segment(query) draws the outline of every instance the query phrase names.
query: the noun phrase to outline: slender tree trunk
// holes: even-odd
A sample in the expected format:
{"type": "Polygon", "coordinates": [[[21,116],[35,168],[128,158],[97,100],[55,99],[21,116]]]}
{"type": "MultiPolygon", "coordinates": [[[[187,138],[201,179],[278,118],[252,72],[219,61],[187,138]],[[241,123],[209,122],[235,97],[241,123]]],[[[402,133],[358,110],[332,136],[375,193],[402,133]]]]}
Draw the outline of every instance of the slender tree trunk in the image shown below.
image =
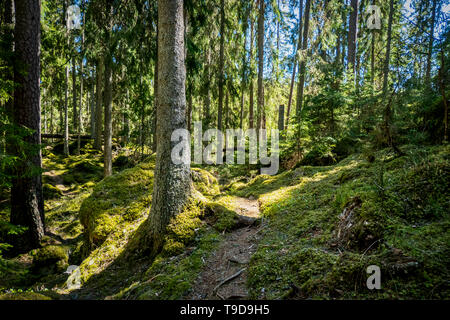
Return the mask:
{"type": "Polygon", "coordinates": [[[441,66],[439,70],[439,80],[441,92],[443,100],[444,108],[444,132],[443,141],[444,143],[448,142],[448,104],[446,94],[446,90],[445,86],[446,80],[445,78],[446,76],[444,72],[445,68],[445,64],[444,55],[443,49],[442,48],[440,54],[441,66]]]}
{"type": "MultiPolygon", "coordinates": [[[[305,77],[305,67],[307,55],[305,54],[305,57],[300,60],[299,80],[297,92],[297,102],[296,115],[299,117],[303,107],[303,97],[305,77]]],[[[310,7],[310,0],[306,0],[305,9],[304,25],[302,45],[302,51],[305,53],[308,47],[308,35],[309,29],[310,7]]]]}
{"type": "Polygon", "coordinates": [[[163,236],[171,219],[181,211],[190,194],[190,169],[189,164],[177,164],[172,161],[171,156],[172,149],[178,142],[171,142],[172,132],[177,129],[186,128],[185,68],[184,53],[179,49],[184,47],[183,0],[166,1],[158,0],[158,22],[160,29],[158,38],[159,44],[158,51],[159,67],[158,78],[157,137],[158,141],[151,211],[147,222],[149,227],[145,245],[150,249],[150,255],[154,256],[161,248],[163,244],[163,236]]]}
{"type": "Polygon", "coordinates": [[[349,19],[349,23],[348,44],[348,66],[353,68],[353,74],[355,77],[356,63],[356,40],[357,36],[358,14],[358,0],[351,0],[351,11],[349,19]]]}
{"type": "Polygon", "coordinates": [[[68,103],[69,105],[68,98],[68,94],[69,88],[68,90],[69,72],[69,66],[66,66],[65,71],[66,75],[65,76],[65,94],[64,115],[64,153],[66,157],[69,156],[69,147],[68,143],[69,135],[69,127],[68,120],[69,122],[68,115],[68,103]]]}
{"type": "Polygon", "coordinates": [[[299,54],[299,51],[302,47],[302,30],[303,8],[303,0],[300,0],[299,7],[299,14],[298,35],[297,46],[295,52],[294,60],[293,73],[292,73],[290,89],[288,103],[286,121],[286,131],[288,128],[290,116],[290,113],[292,101],[294,84],[295,84],[295,79],[297,64],[297,58],[299,54]]]}
{"type": "Polygon", "coordinates": [[[14,251],[23,252],[38,247],[44,234],[44,204],[42,190],[42,179],[41,174],[32,173],[35,168],[41,169],[41,152],[34,149],[40,145],[41,123],[40,114],[41,110],[40,99],[40,0],[21,0],[15,2],[16,23],[15,28],[15,56],[18,62],[14,71],[14,80],[17,85],[14,92],[14,113],[13,118],[16,125],[26,127],[35,131],[31,135],[24,137],[25,147],[16,146],[16,155],[20,157],[15,169],[15,174],[12,180],[11,195],[11,211],[10,220],[12,224],[24,226],[28,228],[23,234],[13,239],[14,251]],[[26,73],[22,70],[25,65],[26,73]]]}
{"type": "Polygon", "coordinates": [[[152,151],[156,152],[157,148],[157,131],[156,133],[157,127],[157,110],[158,102],[157,104],[158,94],[158,45],[159,45],[158,41],[158,37],[159,31],[158,22],[156,22],[156,52],[155,60],[154,81],[154,105],[153,126],[153,142],[152,151]]]}
{"type": "MultiPolygon", "coordinates": [[[[73,128],[73,133],[77,132],[78,123],[77,112],[77,101],[76,80],[76,59],[75,54],[72,58],[72,106],[73,112],[72,116],[73,128]]],[[[73,39],[72,43],[73,45],[75,41],[73,39]]]]}
{"type": "MultiPolygon", "coordinates": [[[[386,101],[386,97],[388,88],[388,77],[390,61],[390,54],[391,46],[393,13],[394,7],[394,0],[390,0],[390,7],[388,24],[386,54],[384,66],[383,91],[383,97],[386,101]]],[[[386,105],[383,115],[384,129],[384,134],[386,141],[389,146],[393,146],[393,143],[391,134],[390,125],[392,114],[391,104],[393,99],[393,93],[389,100],[389,101],[386,105]]]]}
{"type": "Polygon", "coordinates": [[[218,130],[222,130],[222,124],[223,102],[224,94],[223,90],[224,84],[224,52],[225,30],[225,7],[224,0],[220,0],[220,41],[219,64],[219,86],[218,91],[219,89],[218,106],[218,130]]]}
{"type": "Polygon", "coordinates": [[[257,113],[257,127],[258,129],[262,128],[262,117],[264,105],[263,77],[264,69],[264,23],[265,5],[264,0],[259,0],[259,4],[258,27],[258,90],[257,113]]]}
{"type": "Polygon", "coordinates": [[[92,82],[91,93],[90,106],[91,104],[90,112],[91,132],[91,136],[94,140],[95,134],[95,115],[96,111],[95,100],[95,87],[94,76],[94,72],[92,69],[92,82]]]}
{"type": "Polygon", "coordinates": [[[375,39],[376,33],[373,29],[371,35],[371,82],[372,90],[376,89],[375,88],[375,39]]]}
{"type": "Polygon", "coordinates": [[[435,23],[436,11],[437,0],[433,0],[432,10],[431,27],[429,39],[427,56],[426,69],[425,81],[427,88],[431,88],[431,62],[433,46],[434,36],[435,23]]]}
{"type": "Polygon", "coordinates": [[[249,128],[254,128],[254,90],[253,69],[253,57],[254,35],[254,24],[252,15],[251,14],[250,21],[250,29],[251,33],[250,40],[250,58],[249,65],[250,63],[249,90],[249,128]]]}
{"type": "Polygon", "coordinates": [[[104,127],[105,125],[104,134],[104,176],[106,177],[112,175],[112,68],[112,58],[110,53],[107,53],[105,57],[105,74],[104,79],[105,83],[104,104],[104,127]]]}
{"type": "MultiPolygon", "coordinates": [[[[80,97],[78,115],[78,127],[77,148],[77,152],[78,156],[80,154],[81,142],[81,132],[83,131],[82,120],[82,113],[83,91],[83,74],[84,70],[83,57],[84,44],[85,38],[84,32],[85,20],[85,16],[83,13],[83,26],[81,40],[81,47],[80,68],[80,97]]],[[[82,0],[82,9],[84,12],[84,0],[82,0]]]]}
{"type": "Polygon", "coordinates": [[[392,26],[393,18],[394,4],[394,0],[390,0],[390,4],[387,35],[386,53],[383,72],[384,70],[383,81],[383,97],[385,97],[387,92],[388,86],[388,78],[390,62],[391,41],[392,35],[392,26]]]}
{"type": "Polygon", "coordinates": [[[208,127],[210,122],[210,109],[211,105],[210,90],[210,65],[211,61],[209,43],[208,44],[206,50],[206,62],[204,72],[205,72],[204,81],[204,94],[203,111],[204,123],[205,127],[208,127]]]}
{"type": "Polygon", "coordinates": [[[94,145],[94,149],[101,150],[102,146],[103,124],[103,92],[102,88],[103,78],[104,63],[104,59],[101,54],[97,61],[96,76],[96,97],[95,120],[95,128],[94,145]]]}
{"type": "Polygon", "coordinates": [[[244,45],[243,52],[244,52],[242,60],[242,68],[241,89],[241,99],[240,120],[240,128],[243,128],[244,109],[245,101],[245,84],[246,86],[245,79],[245,72],[247,68],[246,53],[247,34],[248,24],[248,14],[245,18],[244,27],[243,26],[244,36],[244,45]]]}

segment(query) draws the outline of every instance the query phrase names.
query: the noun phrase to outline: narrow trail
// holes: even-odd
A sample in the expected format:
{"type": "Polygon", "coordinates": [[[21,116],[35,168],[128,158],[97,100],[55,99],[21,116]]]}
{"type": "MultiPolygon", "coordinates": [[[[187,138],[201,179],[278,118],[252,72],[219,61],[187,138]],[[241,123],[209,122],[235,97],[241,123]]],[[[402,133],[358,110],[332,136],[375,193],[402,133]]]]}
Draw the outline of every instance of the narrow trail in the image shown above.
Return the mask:
{"type": "MultiPolygon", "coordinates": [[[[195,283],[190,294],[185,298],[194,300],[203,299],[248,299],[247,280],[248,265],[251,257],[256,251],[259,238],[260,225],[254,223],[237,229],[229,233],[219,246],[206,261],[204,269],[200,274],[195,283]]],[[[259,218],[259,205],[257,200],[252,200],[238,197],[234,197],[236,211],[239,215],[250,218],[259,218]]]]}
{"type": "Polygon", "coordinates": [[[53,185],[61,191],[63,195],[67,195],[69,190],[69,188],[68,187],[64,185],[64,181],[62,177],[55,172],[55,170],[51,170],[43,173],[44,176],[48,176],[51,181],[52,186],[53,185]]]}

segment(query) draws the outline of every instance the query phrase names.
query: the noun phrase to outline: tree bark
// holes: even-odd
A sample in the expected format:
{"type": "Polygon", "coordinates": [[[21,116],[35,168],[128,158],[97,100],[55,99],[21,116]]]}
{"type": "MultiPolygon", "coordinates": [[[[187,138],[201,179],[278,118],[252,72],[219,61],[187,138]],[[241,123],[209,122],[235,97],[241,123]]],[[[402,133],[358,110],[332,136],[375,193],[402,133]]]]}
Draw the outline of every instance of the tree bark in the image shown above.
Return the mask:
{"type": "Polygon", "coordinates": [[[349,19],[349,23],[348,44],[348,67],[353,67],[353,75],[355,75],[356,61],[356,39],[357,35],[358,15],[358,0],[351,0],[351,11],[349,19]]]}
{"type": "Polygon", "coordinates": [[[181,211],[190,194],[190,164],[175,164],[171,158],[172,149],[178,142],[170,141],[173,130],[186,128],[186,106],[185,83],[186,75],[185,71],[184,40],[183,0],[164,1],[166,0],[158,0],[158,24],[160,28],[158,39],[159,44],[158,51],[158,78],[157,137],[158,141],[151,211],[147,221],[149,228],[147,236],[149,248],[152,256],[159,251],[163,244],[163,236],[171,219],[181,211]]]}
{"type": "Polygon", "coordinates": [[[24,137],[25,147],[16,146],[16,154],[21,159],[15,166],[15,176],[12,180],[11,197],[11,211],[10,220],[12,224],[28,227],[24,234],[14,238],[13,243],[15,251],[24,252],[38,247],[44,234],[44,204],[42,190],[42,178],[40,173],[36,174],[32,170],[41,167],[41,153],[38,147],[40,143],[41,123],[40,114],[41,110],[40,101],[40,0],[20,0],[15,2],[16,23],[15,28],[15,55],[18,62],[14,69],[14,80],[17,85],[14,92],[14,123],[18,126],[22,126],[34,130],[31,135],[24,137]],[[25,65],[26,73],[20,71],[25,65]]]}
{"type": "Polygon", "coordinates": [[[157,147],[157,132],[156,134],[157,126],[157,113],[158,85],[158,35],[159,31],[158,22],[156,22],[156,53],[155,60],[154,81],[154,105],[153,126],[153,142],[152,151],[156,153],[157,147]]]}
{"type": "MultiPolygon", "coordinates": [[[[78,115],[78,136],[80,137],[83,130],[82,123],[82,113],[83,91],[83,74],[84,70],[83,55],[85,37],[84,33],[85,19],[85,14],[83,14],[83,23],[81,41],[81,47],[80,68],[80,97],[78,115]]],[[[79,156],[80,152],[81,144],[81,140],[82,139],[78,138],[77,143],[77,153],[79,156]]],[[[84,0],[82,0],[82,9],[84,12],[84,0]]]]}
{"type": "MultiPolygon", "coordinates": [[[[303,107],[303,97],[305,77],[305,64],[306,54],[304,59],[300,59],[299,81],[297,91],[297,98],[296,115],[299,116],[303,107]]],[[[305,53],[308,47],[308,35],[309,29],[310,7],[310,0],[306,0],[305,9],[304,25],[302,45],[302,51],[305,53]]]]}
{"type": "MultiPolygon", "coordinates": [[[[72,106],[73,112],[72,116],[73,128],[73,133],[77,133],[78,124],[77,109],[77,101],[76,80],[76,59],[75,54],[72,58],[72,106]]],[[[76,43],[74,42],[76,41],[72,40],[72,44],[76,43]]]]}
{"type": "Polygon", "coordinates": [[[105,83],[104,106],[104,145],[104,176],[106,177],[112,175],[112,58],[110,53],[108,52],[105,57],[105,74],[104,79],[105,83]]]}
{"type": "Polygon", "coordinates": [[[96,76],[96,97],[95,120],[95,128],[94,145],[94,149],[101,150],[102,146],[103,122],[103,109],[102,111],[103,101],[102,86],[103,80],[104,60],[101,54],[97,61],[96,76]]]}
{"type": "Polygon", "coordinates": [[[435,23],[436,11],[437,0],[433,0],[432,10],[431,27],[429,41],[428,45],[427,60],[426,69],[425,82],[428,88],[432,87],[431,86],[431,62],[433,46],[434,36],[435,23]]]}
{"type": "MultiPolygon", "coordinates": [[[[250,21],[250,29],[251,33],[250,40],[250,58],[249,62],[250,66],[249,85],[249,128],[254,128],[254,91],[253,70],[253,57],[254,35],[254,23],[252,15],[251,14],[250,21]]],[[[252,11],[251,9],[250,12],[252,11]]]]}
{"type": "Polygon", "coordinates": [[[391,41],[392,35],[393,12],[394,10],[394,0],[390,0],[390,6],[388,22],[387,39],[386,49],[386,53],[383,72],[384,70],[383,81],[383,97],[386,97],[386,95],[388,87],[388,78],[390,62],[391,41]]]}
{"type": "Polygon", "coordinates": [[[222,130],[222,123],[223,105],[224,91],[223,93],[224,79],[224,52],[225,30],[225,15],[224,0],[220,0],[220,41],[219,64],[219,79],[218,88],[219,92],[218,103],[218,130],[222,130]]]}
{"type": "Polygon", "coordinates": [[[209,43],[207,44],[206,53],[206,59],[204,73],[205,71],[204,80],[204,92],[203,111],[204,123],[205,127],[208,127],[210,123],[210,109],[211,105],[210,90],[210,67],[211,61],[209,43]]]}
{"type": "Polygon", "coordinates": [[[258,27],[258,87],[257,116],[257,129],[262,128],[262,119],[264,104],[263,78],[264,68],[264,19],[265,5],[264,0],[259,0],[259,4],[258,27]]]}
{"type": "Polygon", "coordinates": [[[294,60],[293,73],[292,73],[290,89],[288,103],[285,128],[288,129],[290,114],[291,107],[293,94],[293,90],[295,83],[295,79],[297,64],[297,57],[302,46],[302,27],[303,5],[303,0],[300,0],[299,7],[299,16],[298,35],[297,46],[295,51],[294,60]]]}

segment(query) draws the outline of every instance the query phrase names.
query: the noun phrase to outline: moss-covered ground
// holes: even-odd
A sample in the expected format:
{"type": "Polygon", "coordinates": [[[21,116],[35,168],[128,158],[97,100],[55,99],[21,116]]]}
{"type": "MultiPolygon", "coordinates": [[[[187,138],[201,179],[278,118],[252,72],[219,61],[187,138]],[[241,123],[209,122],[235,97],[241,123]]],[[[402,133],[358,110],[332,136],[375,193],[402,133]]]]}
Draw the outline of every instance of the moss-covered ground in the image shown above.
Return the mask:
{"type": "MultiPolygon", "coordinates": [[[[387,149],[367,154],[354,154],[333,166],[300,166],[273,176],[258,175],[257,167],[231,166],[192,168],[192,175],[195,195],[169,226],[162,253],[151,259],[141,254],[132,246],[143,230],[150,210],[153,185],[154,156],[132,161],[127,151],[115,152],[115,174],[102,180],[102,155],[86,144],[81,155],[65,158],[56,150],[49,148],[44,152],[44,185],[47,231],[42,248],[14,258],[0,260],[0,299],[179,299],[187,297],[212,253],[235,227],[238,219],[237,197],[258,200],[264,221],[258,236],[257,250],[250,261],[247,274],[247,285],[251,299],[353,299],[376,298],[401,299],[450,298],[449,205],[450,150],[448,146],[415,147],[406,145],[401,147],[403,155],[399,156],[387,149]],[[366,286],[368,265],[379,265],[382,273],[382,290],[369,290],[366,286]],[[76,265],[71,275],[64,273],[68,265],[76,265]]],[[[9,219],[7,205],[0,201],[1,221],[9,219]]]]}

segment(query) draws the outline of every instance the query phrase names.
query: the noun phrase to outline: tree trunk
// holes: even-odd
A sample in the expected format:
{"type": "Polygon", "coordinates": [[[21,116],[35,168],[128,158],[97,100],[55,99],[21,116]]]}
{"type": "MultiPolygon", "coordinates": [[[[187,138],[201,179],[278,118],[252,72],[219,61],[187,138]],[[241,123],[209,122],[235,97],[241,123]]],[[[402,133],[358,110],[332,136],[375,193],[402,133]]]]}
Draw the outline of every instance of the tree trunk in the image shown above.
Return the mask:
{"type": "Polygon", "coordinates": [[[218,130],[222,130],[222,124],[223,102],[224,94],[223,90],[224,82],[224,51],[225,29],[225,15],[224,0],[220,0],[220,41],[219,64],[219,81],[218,86],[219,84],[218,111],[218,130]]]}
{"type": "Polygon", "coordinates": [[[249,65],[250,63],[249,90],[249,128],[254,128],[254,91],[253,70],[253,57],[254,35],[254,25],[253,18],[251,15],[250,20],[250,28],[251,32],[250,41],[250,58],[249,65]]]}
{"type": "MultiPolygon", "coordinates": [[[[82,123],[82,112],[83,90],[83,73],[84,69],[83,58],[84,42],[85,38],[84,33],[85,18],[85,14],[83,12],[83,26],[81,40],[81,47],[80,68],[80,97],[78,115],[78,137],[80,137],[83,130],[82,123]]],[[[79,156],[80,152],[81,144],[81,140],[82,139],[78,138],[77,145],[77,153],[79,156]]],[[[84,12],[84,0],[82,0],[82,9],[84,12]]]]}
{"type": "Polygon", "coordinates": [[[30,135],[24,138],[25,147],[15,146],[16,155],[21,159],[15,166],[16,172],[12,180],[11,195],[11,211],[10,220],[12,224],[24,226],[28,228],[24,233],[13,239],[14,249],[19,252],[24,252],[38,247],[44,234],[44,204],[42,190],[42,179],[41,174],[32,173],[32,169],[41,168],[41,152],[35,150],[40,144],[41,123],[40,114],[41,110],[40,101],[40,0],[21,0],[15,2],[16,23],[15,28],[15,56],[18,62],[14,71],[14,81],[17,85],[14,92],[14,123],[19,126],[23,126],[35,131],[30,135]],[[25,66],[26,72],[21,71],[25,66]]]}
{"type": "Polygon", "coordinates": [[[448,140],[448,104],[446,94],[446,90],[445,85],[446,81],[445,77],[446,77],[444,70],[445,70],[445,66],[444,53],[442,48],[441,50],[440,57],[441,62],[441,66],[438,73],[441,92],[443,100],[444,108],[444,132],[443,141],[445,144],[448,140]]]}
{"type": "Polygon", "coordinates": [[[95,87],[94,76],[94,72],[92,69],[92,85],[91,90],[90,105],[91,105],[90,109],[90,113],[91,133],[91,137],[94,138],[95,136],[95,115],[96,111],[95,100],[95,87]]]}
{"type": "Polygon", "coordinates": [[[293,71],[291,81],[289,96],[288,103],[286,121],[286,131],[288,128],[289,120],[292,101],[294,84],[295,84],[295,79],[297,64],[297,57],[302,46],[302,27],[303,5],[303,0],[300,0],[299,7],[299,16],[298,35],[297,46],[295,51],[293,71]]]}
{"type": "MultiPolygon", "coordinates": [[[[299,116],[303,107],[303,96],[305,76],[305,60],[308,55],[305,54],[305,58],[300,60],[299,80],[297,92],[297,98],[296,115],[299,116]]],[[[306,53],[308,46],[308,34],[309,28],[310,6],[310,0],[306,0],[305,9],[304,28],[303,32],[302,49],[303,53],[306,53]]]]}
{"type": "Polygon", "coordinates": [[[351,0],[351,11],[349,19],[349,23],[348,44],[348,67],[353,67],[353,75],[355,75],[356,61],[356,39],[357,35],[358,15],[358,0],[351,0]]]}
{"type": "Polygon", "coordinates": [[[102,143],[103,125],[103,96],[102,89],[103,77],[104,63],[104,59],[101,54],[97,62],[96,75],[96,97],[95,120],[95,128],[94,145],[94,149],[101,150],[102,143]]]}
{"type": "Polygon", "coordinates": [[[263,77],[264,69],[264,19],[265,5],[264,0],[259,0],[259,4],[258,27],[258,90],[257,113],[257,129],[262,128],[262,117],[264,105],[263,77]]]}
{"type": "MultiPolygon", "coordinates": [[[[390,60],[391,40],[392,27],[394,4],[394,0],[390,0],[390,7],[388,24],[387,37],[386,55],[385,59],[384,68],[383,91],[383,95],[384,101],[387,95],[388,85],[388,77],[390,60]]],[[[388,145],[393,147],[393,142],[391,133],[390,129],[390,125],[392,114],[391,104],[393,99],[393,93],[389,100],[389,101],[386,105],[383,115],[384,136],[388,145]]]]}
{"type": "MultiPolygon", "coordinates": [[[[72,106],[73,112],[72,116],[73,128],[73,133],[77,132],[78,123],[77,112],[77,101],[76,80],[76,61],[75,54],[72,58],[72,106]]],[[[75,41],[73,39],[72,43],[74,46],[75,41]]]]}
{"type": "Polygon", "coordinates": [[[390,7],[388,23],[387,38],[386,53],[383,72],[384,70],[383,81],[383,97],[385,97],[387,92],[388,86],[388,79],[390,60],[391,41],[392,35],[392,26],[393,18],[394,4],[394,0],[390,0],[390,7]]]}
{"type": "Polygon", "coordinates": [[[425,81],[427,88],[431,88],[431,62],[433,46],[434,36],[435,23],[436,11],[437,0],[433,0],[432,10],[431,27],[429,39],[427,57],[426,70],[425,81]]]}
{"type": "Polygon", "coordinates": [[[171,158],[172,149],[178,142],[171,142],[172,132],[177,129],[186,128],[186,108],[185,85],[186,74],[183,48],[184,42],[183,0],[164,1],[166,0],[158,0],[158,24],[160,28],[158,38],[159,45],[158,50],[158,78],[157,137],[158,141],[151,211],[147,222],[149,227],[146,239],[148,247],[152,256],[160,250],[163,244],[163,236],[171,219],[181,211],[190,194],[190,164],[175,164],[171,158]]]}
{"type": "Polygon", "coordinates": [[[69,156],[68,136],[69,136],[69,127],[68,120],[69,122],[68,115],[68,91],[69,71],[69,67],[67,64],[65,71],[66,75],[65,76],[65,94],[64,115],[64,153],[66,157],[69,156]]]}
{"type": "Polygon", "coordinates": [[[210,97],[210,67],[211,61],[209,43],[208,44],[206,50],[206,62],[204,72],[205,72],[204,81],[204,94],[203,111],[204,123],[205,127],[209,127],[210,117],[211,98],[210,97]]]}
{"type": "Polygon", "coordinates": [[[104,104],[104,144],[104,177],[110,176],[112,173],[112,58],[110,53],[108,52],[105,57],[105,74],[104,79],[105,83],[104,104]]]}
{"type": "Polygon", "coordinates": [[[152,151],[156,153],[157,147],[157,135],[156,131],[157,129],[157,108],[158,102],[157,104],[158,92],[158,37],[159,31],[158,22],[156,22],[156,53],[155,60],[154,81],[154,105],[153,126],[153,142],[152,151]]]}

